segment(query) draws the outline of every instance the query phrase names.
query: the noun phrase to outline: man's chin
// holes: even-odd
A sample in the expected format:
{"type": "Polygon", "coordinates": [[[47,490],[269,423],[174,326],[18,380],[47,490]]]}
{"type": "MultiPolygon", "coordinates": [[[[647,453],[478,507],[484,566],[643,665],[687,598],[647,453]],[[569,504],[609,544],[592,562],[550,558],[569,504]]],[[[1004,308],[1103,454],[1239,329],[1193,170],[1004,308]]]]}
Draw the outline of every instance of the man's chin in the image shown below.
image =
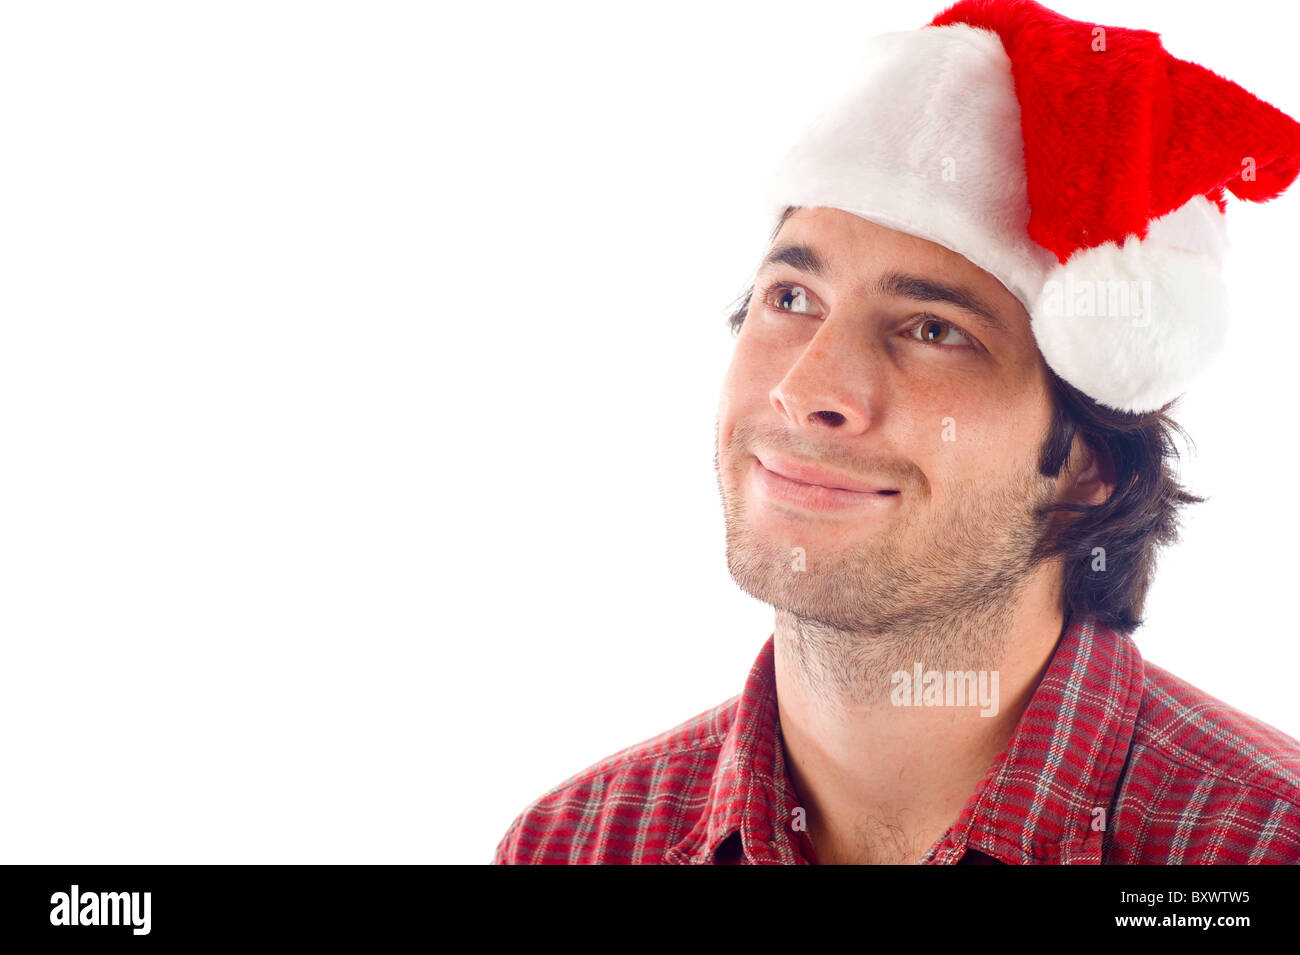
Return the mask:
{"type": "MultiPolygon", "coordinates": [[[[823,566],[820,572],[773,570],[777,562],[771,555],[765,557],[751,552],[728,548],[728,565],[732,578],[740,589],[755,599],[807,621],[845,630],[870,629],[880,622],[879,616],[862,604],[869,603],[874,589],[864,575],[853,573],[842,567],[839,573],[829,571],[823,566]]],[[[789,558],[783,558],[787,566],[792,562],[789,558]]]]}

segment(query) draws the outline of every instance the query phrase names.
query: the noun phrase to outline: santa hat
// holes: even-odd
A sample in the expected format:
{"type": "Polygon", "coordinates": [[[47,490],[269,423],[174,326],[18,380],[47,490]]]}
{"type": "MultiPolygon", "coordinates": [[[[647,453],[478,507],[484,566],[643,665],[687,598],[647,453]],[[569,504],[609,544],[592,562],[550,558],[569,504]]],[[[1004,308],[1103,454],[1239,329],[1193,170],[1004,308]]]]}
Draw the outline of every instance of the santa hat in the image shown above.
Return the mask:
{"type": "Polygon", "coordinates": [[[962,0],[919,30],[879,35],[868,42],[858,80],[807,127],[766,182],[773,225],[786,206],[830,206],[945,246],[996,277],[1026,307],[1039,351],[1058,376],[1104,405],[1130,413],[1156,410],[1177,396],[1222,345],[1228,312],[1221,268],[1226,247],[1225,192],[1257,202],[1278,196],[1300,174],[1300,124],[1232,82],[1164,51],[1157,33],[1070,20],[1030,0],[962,0]]]}

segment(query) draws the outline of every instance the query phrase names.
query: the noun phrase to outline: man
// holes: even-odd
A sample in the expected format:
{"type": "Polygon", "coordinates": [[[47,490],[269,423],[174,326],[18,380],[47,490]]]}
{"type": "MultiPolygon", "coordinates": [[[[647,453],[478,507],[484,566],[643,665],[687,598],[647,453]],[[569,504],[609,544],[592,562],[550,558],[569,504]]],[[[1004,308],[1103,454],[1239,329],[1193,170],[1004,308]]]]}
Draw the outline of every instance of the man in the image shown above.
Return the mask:
{"type": "Polygon", "coordinates": [[[740,587],[775,607],[775,627],[739,696],[663,734],[612,756],[541,796],[514,821],[497,849],[496,863],[1300,863],[1300,744],[1143,660],[1128,634],[1138,626],[1158,547],[1176,541],[1176,508],[1197,501],[1173,479],[1170,405],[1219,345],[1226,315],[1220,269],[1225,192],[1258,202],[1279,194],[1300,172],[1300,125],[1224,79],[1166,54],[1155,34],[1070,21],[1032,2],[966,0],[918,31],[874,39],[862,82],[808,127],[771,179],[774,238],[732,323],[739,334],[718,411],[716,464],[726,523],[728,567],[740,587]]]}

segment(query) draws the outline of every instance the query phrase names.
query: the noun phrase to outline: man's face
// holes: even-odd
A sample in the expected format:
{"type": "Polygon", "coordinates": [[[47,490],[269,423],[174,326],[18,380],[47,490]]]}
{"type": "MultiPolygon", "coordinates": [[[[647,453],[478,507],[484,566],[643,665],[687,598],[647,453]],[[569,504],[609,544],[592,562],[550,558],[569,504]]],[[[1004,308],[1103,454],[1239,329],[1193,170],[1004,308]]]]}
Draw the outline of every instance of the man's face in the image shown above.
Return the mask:
{"type": "Polygon", "coordinates": [[[744,591],[781,609],[843,629],[880,630],[933,625],[965,607],[973,611],[1004,603],[1031,571],[1026,558],[1044,530],[1033,511],[1056,496],[1058,483],[1037,473],[1037,457],[1052,415],[1048,373],[1031,335],[1028,314],[997,279],[946,248],[829,208],[800,208],[787,219],[769,251],[807,246],[821,263],[820,274],[797,252],[761,267],[722,391],[717,426],[718,478],[726,516],[729,569],[744,591]],[[948,301],[928,300],[941,285],[989,317],[948,301]],[[911,277],[881,288],[894,275],[911,277]]]}

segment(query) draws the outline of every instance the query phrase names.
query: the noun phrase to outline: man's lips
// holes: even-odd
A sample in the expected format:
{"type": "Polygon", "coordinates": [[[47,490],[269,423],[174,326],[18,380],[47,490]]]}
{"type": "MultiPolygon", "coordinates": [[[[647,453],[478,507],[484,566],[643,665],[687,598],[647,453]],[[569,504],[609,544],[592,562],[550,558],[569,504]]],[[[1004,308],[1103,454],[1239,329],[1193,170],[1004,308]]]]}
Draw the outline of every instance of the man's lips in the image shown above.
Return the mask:
{"type": "Polygon", "coordinates": [[[821,467],[778,456],[767,452],[756,455],[756,459],[763,468],[788,480],[811,486],[864,494],[898,494],[897,490],[836,473],[821,467]]]}
{"type": "Polygon", "coordinates": [[[868,512],[883,514],[894,512],[901,498],[899,491],[831,472],[827,469],[774,455],[764,451],[761,457],[755,456],[753,474],[755,488],[762,500],[809,513],[836,514],[863,520],[868,512]]]}

